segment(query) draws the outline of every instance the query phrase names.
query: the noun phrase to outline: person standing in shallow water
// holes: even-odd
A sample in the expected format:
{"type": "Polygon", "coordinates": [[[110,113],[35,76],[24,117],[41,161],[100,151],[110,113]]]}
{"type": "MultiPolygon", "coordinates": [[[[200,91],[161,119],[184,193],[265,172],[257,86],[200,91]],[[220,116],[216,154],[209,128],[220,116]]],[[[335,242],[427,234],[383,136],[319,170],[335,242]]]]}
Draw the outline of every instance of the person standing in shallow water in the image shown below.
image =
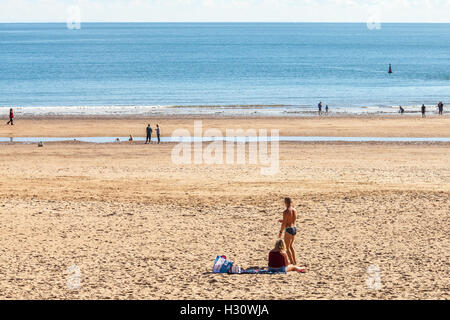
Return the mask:
{"type": "Polygon", "coordinates": [[[319,102],[318,107],[318,114],[321,115],[322,111],[322,102],[319,102]]]}
{"type": "Polygon", "coordinates": [[[156,126],[156,132],[157,136],[158,144],[160,144],[160,128],[158,123],[156,126]]]}
{"type": "Polygon", "coordinates": [[[297,211],[293,207],[291,198],[287,197],[283,200],[287,209],[283,212],[283,219],[278,221],[281,222],[281,228],[279,234],[279,238],[281,238],[284,230],[284,239],[286,246],[286,251],[291,265],[297,265],[295,250],[294,251],[293,245],[297,231],[296,223],[297,217],[297,211]]]}
{"type": "Polygon", "coordinates": [[[150,124],[149,123],[146,129],[146,140],[145,144],[151,143],[151,138],[153,129],[152,129],[150,124]]]}
{"type": "Polygon", "coordinates": [[[426,108],[424,104],[423,104],[421,108],[422,117],[423,119],[426,115],[426,108]]]}
{"type": "Polygon", "coordinates": [[[14,125],[14,113],[12,108],[10,108],[9,117],[9,121],[5,124],[10,125],[8,124],[14,125]]]}

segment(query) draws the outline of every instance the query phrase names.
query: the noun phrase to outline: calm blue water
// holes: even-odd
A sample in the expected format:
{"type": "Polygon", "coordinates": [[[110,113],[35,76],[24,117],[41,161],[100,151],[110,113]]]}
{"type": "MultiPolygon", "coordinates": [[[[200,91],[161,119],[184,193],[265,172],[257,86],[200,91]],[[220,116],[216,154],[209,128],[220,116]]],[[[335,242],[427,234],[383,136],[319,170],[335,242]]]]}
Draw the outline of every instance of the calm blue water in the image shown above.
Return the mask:
{"type": "Polygon", "coordinates": [[[381,30],[369,30],[365,24],[240,24],[187,24],[157,23],[134,24],[120,23],[106,24],[85,23],[80,30],[68,30],[65,24],[0,24],[0,106],[148,105],[285,104],[300,106],[316,105],[319,99],[332,106],[357,106],[412,105],[424,103],[434,104],[441,100],[450,101],[450,24],[383,24],[381,30]],[[394,75],[387,75],[388,63],[393,65],[394,75]]]}

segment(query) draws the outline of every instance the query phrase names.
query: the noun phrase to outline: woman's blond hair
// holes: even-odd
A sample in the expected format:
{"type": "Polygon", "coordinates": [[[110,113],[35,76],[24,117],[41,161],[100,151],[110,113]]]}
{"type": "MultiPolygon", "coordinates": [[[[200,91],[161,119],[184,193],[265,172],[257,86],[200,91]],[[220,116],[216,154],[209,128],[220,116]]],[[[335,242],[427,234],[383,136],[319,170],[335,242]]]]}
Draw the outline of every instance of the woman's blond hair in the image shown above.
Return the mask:
{"type": "Polygon", "coordinates": [[[281,239],[277,241],[275,245],[275,249],[282,251],[285,251],[286,250],[286,246],[284,240],[281,239]]]}

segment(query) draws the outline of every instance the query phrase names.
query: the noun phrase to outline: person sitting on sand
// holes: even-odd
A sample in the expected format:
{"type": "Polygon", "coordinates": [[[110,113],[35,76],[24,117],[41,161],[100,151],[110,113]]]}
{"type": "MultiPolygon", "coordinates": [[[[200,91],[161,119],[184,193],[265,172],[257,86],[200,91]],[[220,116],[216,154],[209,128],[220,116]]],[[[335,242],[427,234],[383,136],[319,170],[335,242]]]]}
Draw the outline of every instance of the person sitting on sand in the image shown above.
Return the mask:
{"type": "Polygon", "coordinates": [[[278,221],[281,222],[281,228],[279,234],[280,239],[285,230],[284,240],[286,245],[287,250],[287,254],[289,258],[290,263],[297,266],[295,251],[293,247],[294,240],[297,233],[296,223],[297,215],[297,211],[292,206],[292,202],[291,198],[287,197],[284,200],[286,209],[283,213],[283,219],[278,221]]]}
{"type": "Polygon", "coordinates": [[[275,248],[269,252],[268,263],[268,271],[275,273],[284,273],[292,271],[296,271],[301,273],[305,272],[305,269],[288,263],[288,257],[286,253],[286,243],[281,239],[275,243],[275,248]]]}

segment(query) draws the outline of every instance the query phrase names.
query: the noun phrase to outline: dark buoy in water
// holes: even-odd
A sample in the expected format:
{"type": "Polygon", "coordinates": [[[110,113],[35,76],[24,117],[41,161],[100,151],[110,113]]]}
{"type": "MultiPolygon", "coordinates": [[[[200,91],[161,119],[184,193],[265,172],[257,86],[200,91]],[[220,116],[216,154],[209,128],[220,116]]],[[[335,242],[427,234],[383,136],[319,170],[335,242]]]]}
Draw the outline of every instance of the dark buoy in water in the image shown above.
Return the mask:
{"type": "Polygon", "coordinates": [[[391,74],[393,73],[392,68],[390,63],[389,65],[389,69],[388,73],[391,74]]]}

